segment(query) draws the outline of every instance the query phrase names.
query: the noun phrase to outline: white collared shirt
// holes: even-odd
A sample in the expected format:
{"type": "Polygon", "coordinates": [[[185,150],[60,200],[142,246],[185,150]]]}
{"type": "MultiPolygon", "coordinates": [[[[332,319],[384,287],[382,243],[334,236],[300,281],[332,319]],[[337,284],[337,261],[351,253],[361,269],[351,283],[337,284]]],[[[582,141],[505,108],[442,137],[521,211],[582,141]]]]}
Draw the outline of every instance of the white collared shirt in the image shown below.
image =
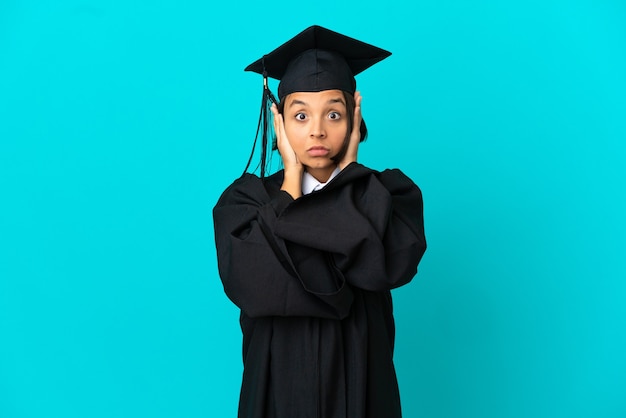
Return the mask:
{"type": "Polygon", "coordinates": [[[302,191],[303,195],[311,194],[311,192],[320,190],[328,184],[340,171],[339,167],[336,168],[331,174],[327,182],[323,183],[320,182],[312,176],[312,175],[305,171],[303,175],[302,182],[302,191]]]}

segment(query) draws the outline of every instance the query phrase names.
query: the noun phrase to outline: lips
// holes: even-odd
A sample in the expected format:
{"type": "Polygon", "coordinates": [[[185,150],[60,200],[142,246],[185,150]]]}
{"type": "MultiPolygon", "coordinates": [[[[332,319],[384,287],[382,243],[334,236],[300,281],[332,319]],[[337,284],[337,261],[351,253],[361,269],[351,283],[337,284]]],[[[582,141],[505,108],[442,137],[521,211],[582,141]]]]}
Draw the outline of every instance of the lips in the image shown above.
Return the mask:
{"type": "Polygon", "coordinates": [[[322,146],[314,146],[307,149],[307,154],[314,157],[319,157],[328,155],[331,151],[327,148],[322,146]]]}

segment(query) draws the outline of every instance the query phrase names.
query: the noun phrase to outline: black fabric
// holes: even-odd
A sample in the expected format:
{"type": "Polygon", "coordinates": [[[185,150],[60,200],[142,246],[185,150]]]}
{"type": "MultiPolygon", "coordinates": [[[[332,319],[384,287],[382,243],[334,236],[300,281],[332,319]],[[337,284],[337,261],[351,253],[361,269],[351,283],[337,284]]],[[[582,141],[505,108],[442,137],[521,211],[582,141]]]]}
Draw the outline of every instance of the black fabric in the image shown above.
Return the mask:
{"type": "Polygon", "coordinates": [[[271,52],[246,67],[244,71],[252,71],[280,80],[278,93],[281,100],[288,94],[295,92],[313,92],[336,89],[354,93],[356,86],[354,76],[391,55],[390,52],[358,40],[319,26],[311,26],[289,40],[271,52]]]}
{"type": "Polygon", "coordinates": [[[395,418],[401,416],[399,393],[393,364],[394,330],[391,289],[408,283],[416,273],[418,264],[426,248],[423,225],[422,197],[419,188],[399,170],[374,171],[354,162],[338,174],[325,188],[295,200],[281,189],[283,171],[263,179],[247,174],[236,181],[223,193],[214,210],[215,233],[219,270],[226,294],[241,310],[244,370],[239,409],[239,418],[395,418]]]}
{"type": "Polygon", "coordinates": [[[349,66],[342,55],[335,52],[318,49],[310,49],[297,56],[290,61],[284,76],[279,84],[278,92],[278,96],[281,100],[289,94],[295,92],[316,92],[337,89],[352,93],[356,92],[356,81],[349,66]]]}

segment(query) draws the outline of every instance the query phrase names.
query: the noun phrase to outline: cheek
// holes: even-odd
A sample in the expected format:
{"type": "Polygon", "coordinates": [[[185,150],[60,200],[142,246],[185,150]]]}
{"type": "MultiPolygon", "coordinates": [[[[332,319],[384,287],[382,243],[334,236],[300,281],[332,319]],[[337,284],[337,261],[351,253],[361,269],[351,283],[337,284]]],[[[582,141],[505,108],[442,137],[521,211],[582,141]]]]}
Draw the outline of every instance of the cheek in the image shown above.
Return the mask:
{"type": "Polygon", "coordinates": [[[347,137],[348,130],[347,121],[346,123],[342,123],[340,124],[334,125],[330,131],[332,132],[333,139],[337,141],[343,142],[346,137],[347,137]]]}
{"type": "Polygon", "coordinates": [[[302,125],[294,123],[285,123],[285,133],[288,139],[290,144],[294,150],[294,151],[298,152],[301,145],[305,140],[302,138],[306,138],[306,134],[303,129],[302,125]]]}
{"type": "Polygon", "coordinates": [[[298,125],[298,124],[287,122],[285,124],[285,132],[287,136],[290,140],[294,140],[301,135],[300,131],[303,130],[298,125]]]}

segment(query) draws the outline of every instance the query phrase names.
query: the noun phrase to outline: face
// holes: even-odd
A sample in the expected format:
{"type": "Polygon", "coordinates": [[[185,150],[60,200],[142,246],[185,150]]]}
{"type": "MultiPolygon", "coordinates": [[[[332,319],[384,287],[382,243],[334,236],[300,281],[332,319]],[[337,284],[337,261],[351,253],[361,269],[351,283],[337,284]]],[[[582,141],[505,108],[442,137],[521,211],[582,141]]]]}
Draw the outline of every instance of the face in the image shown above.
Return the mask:
{"type": "Polygon", "coordinates": [[[283,112],[285,132],[298,159],[306,168],[308,172],[320,181],[325,182],[337,165],[332,159],[342,150],[347,136],[348,124],[348,118],[344,96],[342,90],[327,90],[319,92],[301,92],[289,94],[286,98],[283,112]]]}

